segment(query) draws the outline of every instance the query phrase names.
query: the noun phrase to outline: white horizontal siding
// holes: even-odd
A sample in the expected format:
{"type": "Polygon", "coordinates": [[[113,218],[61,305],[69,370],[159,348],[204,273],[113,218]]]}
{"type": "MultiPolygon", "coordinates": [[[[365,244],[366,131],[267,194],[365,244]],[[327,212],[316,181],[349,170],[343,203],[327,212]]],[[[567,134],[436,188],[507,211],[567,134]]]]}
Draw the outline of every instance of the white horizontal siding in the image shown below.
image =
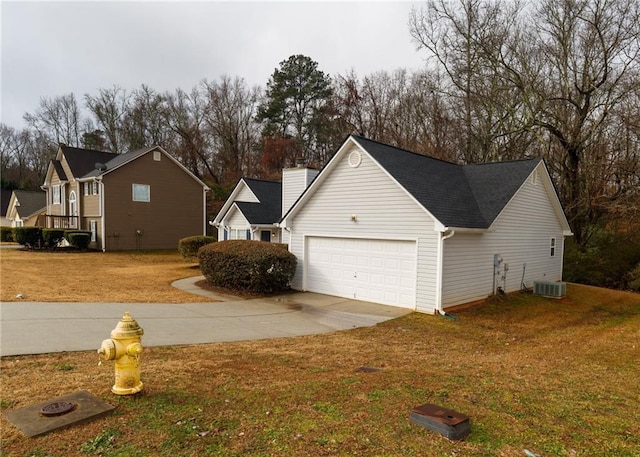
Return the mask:
{"type": "Polygon", "coordinates": [[[247,185],[243,183],[234,201],[249,202],[259,202],[259,201],[250,189],[249,189],[247,185]]]}
{"type": "Polygon", "coordinates": [[[283,170],[282,187],[282,216],[286,213],[297,200],[318,173],[318,170],[307,168],[292,168],[283,170]]]}
{"type": "MultiPolygon", "coordinates": [[[[459,233],[444,242],[443,263],[443,307],[465,303],[485,298],[493,292],[494,269],[493,264],[494,254],[499,254],[505,263],[509,265],[509,270],[506,274],[506,292],[519,290],[523,273],[523,264],[527,263],[523,280],[530,287],[534,280],[544,279],[552,281],[561,280],[563,244],[562,226],[558,220],[545,186],[540,180],[535,184],[529,179],[523,185],[493,225],[491,232],[479,234],[459,233]],[[550,241],[551,237],[556,237],[556,250],[555,257],[550,257],[550,241]]],[[[500,274],[496,279],[499,285],[504,287],[500,274]]]]}
{"type": "Polygon", "coordinates": [[[345,153],[319,187],[291,221],[291,231],[290,249],[298,259],[298,266],[292,285],[296,289],[304,289],[303,272],[305,249],[305,236],[329,236],[345,238],[384,239],[399,239],[416,241],[418,251],[416,273],[417,280],[416,305],[418,310],[430,312],[435,308],[436,292],[436,280],[437,234],[434,230],[434,220],[405,193],[367,154],[363,152],[361,165],[356,168],[349,167],[345,153]],[[352,215],[356,220],[352,222],[352,215]]]}
{"type": "Polygon", "coordinates": [[[242,228],[249,229],[250,225],[242,213],[234,206],[227,214],[223,221],[225,225],[229,227],[238,229],[242,228]]]}

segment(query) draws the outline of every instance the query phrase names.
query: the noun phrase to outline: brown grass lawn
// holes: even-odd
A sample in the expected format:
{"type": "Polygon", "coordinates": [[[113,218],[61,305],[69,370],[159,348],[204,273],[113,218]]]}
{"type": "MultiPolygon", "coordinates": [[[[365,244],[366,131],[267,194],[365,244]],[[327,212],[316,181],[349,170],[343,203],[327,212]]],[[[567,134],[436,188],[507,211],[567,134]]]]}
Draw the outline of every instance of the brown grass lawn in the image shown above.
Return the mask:
{"type": "MultiPolygon", "coordinates": [[[[559,301],[521,294],[457,312],[458,321],[414,314],[372,327],[324,335],[262,341],[145,349],[142,370],[145,392],[133,397],[116,397],[109,392],[113,379],[112,363],[98,367],[95,352],[6,357],[0,361],[0,404],[5,411],[85,389],[118,407],[107,417],[36,438],[26,438],[2,416],[2,456],[341,456],[523,456],[525,448],[542,456],[639,456],[640,447],[640,295],[570,284],[567,298],[559,301]],[[453,442],[409,422],[410,408],[429,401],[471,415],[472,432],[464,442],[453,442]],[[369,374],[356,371],[363,365],[382,369],[369,374]]],[[[154,269],[138,268],[138,272],[158,271],[152,256],[136,256],[135,262],[155,264],[154,269]]],[[[137,293],[152,280],[139,272],[137,293]]],[[[183,275],[178,263],[168,262],[166,268],[183,275]]],[[[94,258],[107,260],[111,255],[94,258]]]]}
{"type": "Polygon", "coordinates": [[[176,251],[146,252],[120,252],[112,253],[90,252],[84,253],[62,252],[38,252],[9,249],[0,249],[0,301],[17,301],[16,294],[23,294],[25,301],[63,302],[142,302],[171,303],[212,301],[206,298],[184,292],[171,287],[171,281],[201,274],[196,264],[184,261],[176,251]]]}

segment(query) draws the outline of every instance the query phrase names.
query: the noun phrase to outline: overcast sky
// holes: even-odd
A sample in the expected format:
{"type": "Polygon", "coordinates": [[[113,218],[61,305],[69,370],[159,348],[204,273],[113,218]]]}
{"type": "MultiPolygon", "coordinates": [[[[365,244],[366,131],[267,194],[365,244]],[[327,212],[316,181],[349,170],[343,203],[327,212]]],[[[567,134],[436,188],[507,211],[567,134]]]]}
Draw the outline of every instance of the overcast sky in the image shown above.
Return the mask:
{"type": "Polygon", "coordinates": [[[408,19],[412,7],[420,8],[420,2],[349,2],[199,1],[149,2],[145,1],[109,2],[32,2],[3,0],[0,7],[1,23],[1,83],[0,118],[2,122],[16,128],[23,128],[22,114],[35,111],[41,97],[51,98],[73,92],[81,103],[84,93],[96,94],[98,89],[117,85],[129,90],[140,87],[143,83],[158,91],[189,90],[204,78],[214,80],[224,74],[242,77],[251,85],[264,86],[279,63],[294,54],[304,54],[318,62],[320,70],[331,75],[344,74],[353,69],[360,77],[379,70],[393,71],[398,68],[419,69],[424,65],[424,53],[416,51],[409,34],[408,19]]]}

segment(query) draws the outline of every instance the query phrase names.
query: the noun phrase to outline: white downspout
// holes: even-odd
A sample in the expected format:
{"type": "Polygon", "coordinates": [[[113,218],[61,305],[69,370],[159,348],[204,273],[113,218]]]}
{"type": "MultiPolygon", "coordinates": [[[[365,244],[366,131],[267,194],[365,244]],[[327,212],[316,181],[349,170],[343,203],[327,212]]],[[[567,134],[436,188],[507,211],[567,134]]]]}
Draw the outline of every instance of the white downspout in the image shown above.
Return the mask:
{"type": "Polygon", "coordinates": [[[99,212],[101,224],[101,237],[102,251],[105,252],[106,250],[106,227],[104,211],[104,198],[105,200],[104,191],[104,186],[102,180],[98,179],[97,181],[99,186],[99,192],[100,196],[99,201],[99,212]]]}
{"type": "Polygon", "coordinates": [[[442,301],[443,275],[443,261],[444,241],[454,236],[455,234],[455,230],[451,230],[448,234],[446,229],[444,232],[440,232],[440,236],[438,240],[437,257],[437,277],[436,300],[436,310],[438,314],[443,315],[447,314],[443,311],[442,301]]]}

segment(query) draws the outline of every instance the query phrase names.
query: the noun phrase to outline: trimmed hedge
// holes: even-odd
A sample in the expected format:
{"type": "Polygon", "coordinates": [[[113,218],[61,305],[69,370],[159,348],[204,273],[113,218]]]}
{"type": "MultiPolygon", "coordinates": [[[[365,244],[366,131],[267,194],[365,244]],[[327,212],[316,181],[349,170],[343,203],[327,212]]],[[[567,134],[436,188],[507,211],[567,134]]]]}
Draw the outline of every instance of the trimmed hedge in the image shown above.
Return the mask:
{"type": "Polygon", "coordinates": [[[54,248],[63,240],[65,231],[62,229],[56,229],[54,228],[48,229],[44,228],[46,229],[42,229],[42,238],[46,247],[50,248],[54,248]]]}
{"type": "Polygon", "coordinates": [[[10,242],[14,241],[12,229],[11,227],[0,227],[0,241],[3,242],[10,242]]]}
{"type": "Polygon", "coordinates": [[[180,239],[178,245],[178,250],[184,259],[188,260],[197,259],[198,255],[198,250],[203,246],[211,243],[216,242],[216,238],[212,236],[206,236],[198,235],[180,239]]]}
{"type": "Polygon", "coordinates": [[[41,244],[42,238],[42,229],[39,227],[27,226],[29,227],[15,227],[12,229],[13,239],[18,243],[25,246],[32,247],[36,246],[41,244]]]}
{"type": "Polygon", "coordinates": [[[65,239],[73,246],[81,250],[86,250],[91,241],[91,231],[71,230],[65,230],[64,235],[65,239]]]}
{"type": "Polygon", "coordinates": [[[198,256],[201,271],[208,281],[215,286],[257,293],[272,293],[287,290],[295,272],[297,261],[295,256],[280,246],[268,242],[245,240],[229,240],[205,245],[199,249],[198,256]]]}

